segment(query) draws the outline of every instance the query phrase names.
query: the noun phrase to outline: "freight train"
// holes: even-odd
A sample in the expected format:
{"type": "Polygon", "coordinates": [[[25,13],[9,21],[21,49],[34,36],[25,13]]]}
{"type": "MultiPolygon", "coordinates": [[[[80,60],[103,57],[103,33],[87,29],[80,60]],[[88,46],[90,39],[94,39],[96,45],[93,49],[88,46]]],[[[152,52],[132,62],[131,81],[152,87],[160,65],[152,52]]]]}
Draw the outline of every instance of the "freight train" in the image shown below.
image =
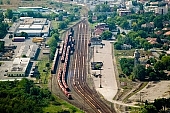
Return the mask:
{"type": "Polygon", "coordinates": [[[62,91],[66,96],[69,100],[70,99],[72,98],[70,93],[67,91],[63,85],[62,81],[61,80],[63,72],[61,68],[60,68],[57,76],[57,80],[58,84],[62,91]]]}
{"type": "Polygon", "coordinates": [[[68,99],[72,99],[72,97],[70,93],[68,92],[69,90],[68,83],[67,85],[66,79],[67,77],[66,76],[68,68],[69,59],[71,50],[72,52],[73,53],[75,41],[73,38],[74,32],[75,31],[71,28],[69,32],[67,32],[65,39],[65,41],[60,44],[60,47],[58,52],[58,56],[61,56],[61,60],[60,58],[62,65],[63,63],[63,68],[60,67],[59,72],[58,70],[57,81],[59,86],[62,91],[66,96],[68,99]]]}

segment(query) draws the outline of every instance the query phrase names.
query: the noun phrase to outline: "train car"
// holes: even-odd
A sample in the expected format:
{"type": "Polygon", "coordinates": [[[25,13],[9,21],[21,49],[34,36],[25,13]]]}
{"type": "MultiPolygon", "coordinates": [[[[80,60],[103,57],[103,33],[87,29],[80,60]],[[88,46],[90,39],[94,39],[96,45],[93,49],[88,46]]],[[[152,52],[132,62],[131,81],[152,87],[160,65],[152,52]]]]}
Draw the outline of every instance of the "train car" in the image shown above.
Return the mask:
{"type": "Polygon", "coordinates": [[[74,36],[74,32],[73,28],[70,28],[70,31],[69,36],[73,36],[72,37],[74,36]]]}
{"type": "Polygon", "coordinates": [[[59,51],[59,55],[61,56],[63,52],[64,46],[65,45],[63,40],[60,44],[59,51]]]}
{"type": "Polygon", "coordinates": [[[72,43],[72,36],[69,37],[68,45],[71,45],[72,43]]]}
{"type": "Polygon", "coordinates": [[[61,62],[64,63],[65,61],[65,54],[64,52],[61,58],[61,62]]]}
{"type": "Polygon", "coordinates": [[[64,63],[65,62],[65,58],[67,49],[67,46],[65,44],[63,51],[61,59],[61,62],[64,63]]]}
{"type": "Polygon", "coordinates": [[[75,46],[75,40],[76,39],[72,38],[72,42],[75,46]]]}
{"type": "Polygon", "coordinates": [[[68,93],[67,96],[68,99],[72,99],[72,97],[70,93],[68,93]]]}
{"type": "Polygon", "coordinates": [[[61,67],[58,72],[57,79],[57,80],[61,80],[62,75],[63,71],[61,67]]]}
{"type": "Polygon", "coordinates": [[[67,92],[68,90],[69,92],[69,88],[66,82],[66,74],[64,72],[62,75],[62,81],[63,85],[67,92]]]}
{"type": "Polygon", "coordinates": [[[53,61],[51,69],[51,74],[55,74],[56,72],[57,65],[59,58],[59,52],[57,48],[56,50],[53,61]]]}

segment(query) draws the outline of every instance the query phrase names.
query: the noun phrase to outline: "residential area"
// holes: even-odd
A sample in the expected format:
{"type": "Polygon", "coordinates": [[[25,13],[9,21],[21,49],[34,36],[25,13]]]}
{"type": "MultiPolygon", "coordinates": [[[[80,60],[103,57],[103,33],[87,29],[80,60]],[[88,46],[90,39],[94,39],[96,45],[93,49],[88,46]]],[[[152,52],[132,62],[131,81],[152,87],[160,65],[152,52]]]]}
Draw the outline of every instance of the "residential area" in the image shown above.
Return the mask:
{"type": "MultiPolygon", "coordinates": [[[[168,63],[169,55],[169,13],[169,2],[167,1],[112,1],[98,1],[96,2],[92,2],[88,4],[90,9],[91,9],[88,13],[88,20],[92,25],[92,35],[101,39],[108,40],[112,40],[116,43],[113,44],[114,48],[113,55],[115,55],[117,68],[119,75],[119,81],[118,85],[120,86],[119,92],[117,96],[117,100],[122,101],[126,103],[135,105],[147,102],[154,103],[154,104],[162,98],[169,98],[169,93],[170,88],[168,63]]],[[[119,109],[125,109],[121,106],[117,105],[119,109]]],[[[155,112],[160,112],[163,110],[155,108],[159,111],[155,112]]],[[[143,109],[147,110],[146,105],[143,109]]],[[[124,111],[119,110],[123,113],[124,111]]]]}

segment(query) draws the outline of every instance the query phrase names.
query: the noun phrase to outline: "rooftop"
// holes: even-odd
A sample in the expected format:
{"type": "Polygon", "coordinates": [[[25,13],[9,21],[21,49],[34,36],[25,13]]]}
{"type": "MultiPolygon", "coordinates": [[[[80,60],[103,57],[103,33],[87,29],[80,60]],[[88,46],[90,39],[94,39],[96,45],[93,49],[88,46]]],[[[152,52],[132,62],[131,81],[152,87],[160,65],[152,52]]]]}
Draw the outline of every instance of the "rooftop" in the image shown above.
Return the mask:
{"type": "Polygon", "coordinates": [[[30,60],[30,58],[15,58],[13,62],[13,64],[10,70],[8,71],[11,72],[25,72],[30,60]]]}

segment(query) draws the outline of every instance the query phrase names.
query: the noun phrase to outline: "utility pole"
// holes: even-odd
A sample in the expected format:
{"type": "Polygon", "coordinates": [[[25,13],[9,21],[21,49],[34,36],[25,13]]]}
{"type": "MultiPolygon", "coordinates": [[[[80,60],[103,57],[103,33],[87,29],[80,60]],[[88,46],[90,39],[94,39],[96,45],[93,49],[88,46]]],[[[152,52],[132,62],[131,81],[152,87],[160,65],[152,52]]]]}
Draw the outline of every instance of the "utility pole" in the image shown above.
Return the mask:
{"type": "Polygon", "coordinates": [[[102,78],[101,72],[101,68],[100,70],[100,75],[99,73],[100,82],[100,86],[98,87],[102,88],[101,81],[101,76],[102,78]]]}

